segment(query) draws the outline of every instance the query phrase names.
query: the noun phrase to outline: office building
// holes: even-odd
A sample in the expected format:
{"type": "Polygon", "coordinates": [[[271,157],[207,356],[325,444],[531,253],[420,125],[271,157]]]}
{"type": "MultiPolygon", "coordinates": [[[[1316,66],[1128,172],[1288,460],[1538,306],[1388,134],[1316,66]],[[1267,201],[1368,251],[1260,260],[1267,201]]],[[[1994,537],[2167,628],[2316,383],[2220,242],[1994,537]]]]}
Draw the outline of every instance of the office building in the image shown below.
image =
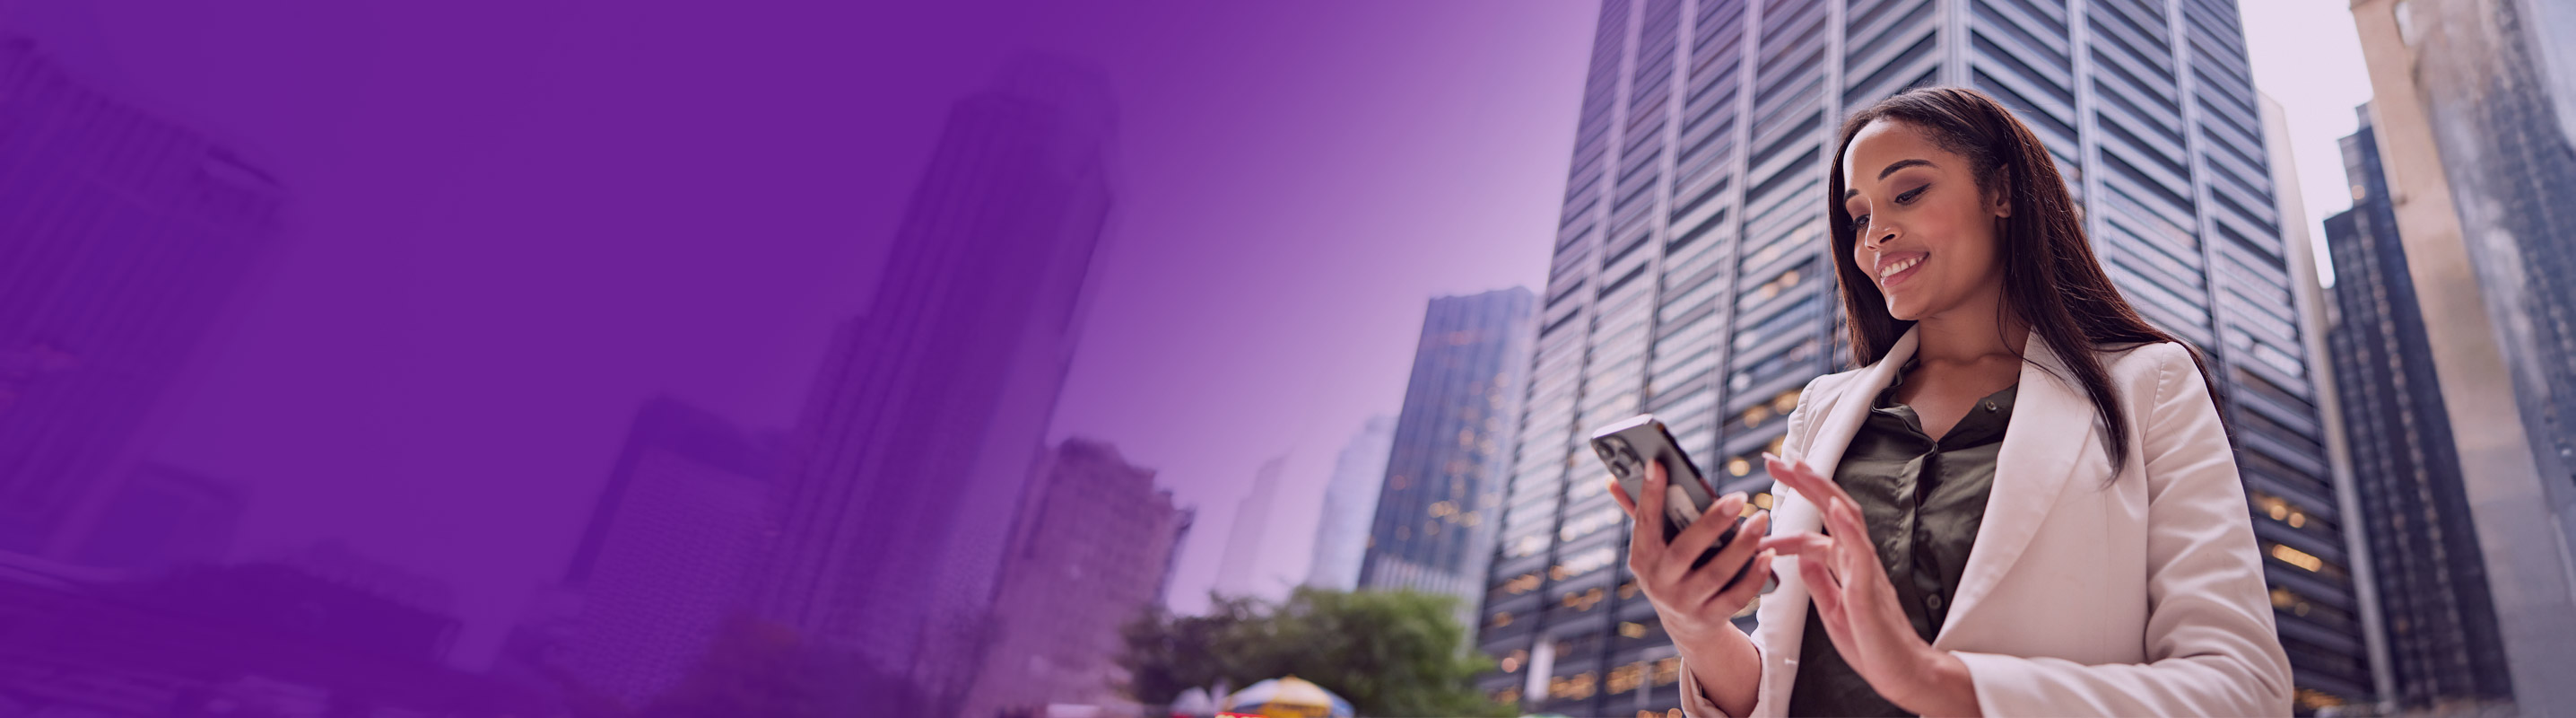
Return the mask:
{"type": "Polygon", "coordinates": [[[0,35],[0,169],[0,276],[0,551],[77,561],[124,479],[134,474],[164,402],[249,276],[279,240],[284,192],[280,184],[223,142],[90,86],[30,39],[0,35]]]}
{"type": "Polygon", "coordinates": [[[2350,5],[2373,87],[2369,122],[2393,206],[2393,222],[2452,436],[2468,511],[2502,640],[2514,702],[2527,708],[2576,705],[2576,683],[2563,679],[2563,667],[2576,664],[2576,510],[2576,364],[2576,248],[2562,238],[2576,212],[2556,195],[2576,178],[2576,58],[2567,54],[2568,38],[2576,36],[2576,7],[2532,0],[2358,0],[2350,5]]]}
{"type": "Polygon", "coordinates": [[[744,609],[746,584],[766,530],[773,447],[762,445],[718,416],[668,397],[654,397],[638,411],[564,579],[562,585],[579,596],[580,607],[562,651],[563,668],[591,691],[643,706],[678,684],[702,660],[726,621],[744,609]]]}
{"type": "Polygon", "coordinates": [[[1022,506],[992,613],[997,635],[961,716],[990,716],[1012,708],[1041,709],[1049,703],[1104,706],[1131,702],[1115,693],[1115,686],[1129,677],[1115,660],[1126,648],[1120,629],[1156,604],[1189,514],[1174,505],[1170,490],[1156,487],[1154,470],[1132,465],[1111,444],[1073,437],[1060,443],[1022,506]]]}
{"type": "Polygon", "coordinates": [[[2459,710],[2477,702],[2511,700],[2510,677],[2446,407],[2395,216],[2366,107],[2357,132],[2341,140],[2346,173],[2356,191],[2353,208],[2323,220],[2335,275],[2327,335],[2342,420],[2361,507],[2359,524],[2370,543],[2392,672],[2388,698],[2406,710],[2459,710]]]}
{"type": "Polygon", "coordinates": [[[992,87],[956,102],[903,218],[868,311],[841,326],[810,390],[779,488],[780,530],[756,590],[760,612],[819,646],[846,651],[938,705],[876,705],[889,714],[953,714],[975,673],[1011,521],[1001,503],[959,497],[1020,497],[1044,454],[1045,436],[1087,309],[1110,210],[1107,158],[1114,119],[1105,80],[1095,69],[1032,55],[1008,63],[992,87]]]}
{"type": "Polygon", "coordinates": [[[1662,416],[1723,491],[1748,491],[1767,506],[1759,453],[1777,447],[1799,391],[1813,376],[1850,367],[1828,257],[1824,188],[1839,120],[1875,100],[1915,86],[1975,87],[2011,107],[2048,147],[2084,211],[2084,224],[2109,274],[2148,320],[2201,348],[2226,396],[2240,469],[2255,501],[2299,511],[2300,526],[2261,510],[2252,515],[2271,584],[2311,610],[2276,612],[2305,710],[2352,702],[2374,694],[2360,628],[2331,614],[2358,610],[2307,354],[2295,316],[2269,167],[2235,7],[2224,0],[1942,2],[1938,0],[1606,0],[1599,16],[1504,513],[1477,645],[1500,665],[1480,687],[1531,712],[1619,715],[1678,708],[1679,660],[1625,569],[1624,517],[1598,481],[1605,474],[1584,446],[1588,429],[1643,411],[1662,416]]]}
{"type": "Polygon", "coordinates": [[[1508,460],[1521,398],[1519,390],[1526,382],[1535,296],[1525,288],[1516,287],[1470,295],[1435,298],[1429,303],[1393,439],[1359,577],[1361,589],[1408,589],[1458,597],[1457,617],[1471,637],[1498,523],[1495,519],[1502,500],[1502,474],[1508,460]]]}

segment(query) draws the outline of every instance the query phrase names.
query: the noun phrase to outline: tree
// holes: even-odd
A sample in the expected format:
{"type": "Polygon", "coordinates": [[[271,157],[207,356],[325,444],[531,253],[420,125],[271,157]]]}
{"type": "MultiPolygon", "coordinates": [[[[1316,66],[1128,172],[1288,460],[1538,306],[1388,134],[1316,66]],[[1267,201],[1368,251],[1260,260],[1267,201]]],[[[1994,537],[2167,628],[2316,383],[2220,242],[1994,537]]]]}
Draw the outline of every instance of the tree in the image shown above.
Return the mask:
{"type": "Polygon", "coordinates": [[[1283,603],[1211,595],[1213,609],[1205,616],[1173,616],[1156,607],[1121,630],[1127,646],[1118,663],[1132,674],[1126,688],[1130,697],[1144,704],[1167,704],[1188,686],[1208,686],[1222,679],[1236,687],[1292,673],[1345,697],[1362,716],[1511,716],[1511,708],[1491,702],[1471,685],[1472,677],[1492,666],[1484,655],[1460,649],[1466,633],[1453,617],[1456,597],[1408,591],[1347,593],[1301,586],[1283,603]]]}

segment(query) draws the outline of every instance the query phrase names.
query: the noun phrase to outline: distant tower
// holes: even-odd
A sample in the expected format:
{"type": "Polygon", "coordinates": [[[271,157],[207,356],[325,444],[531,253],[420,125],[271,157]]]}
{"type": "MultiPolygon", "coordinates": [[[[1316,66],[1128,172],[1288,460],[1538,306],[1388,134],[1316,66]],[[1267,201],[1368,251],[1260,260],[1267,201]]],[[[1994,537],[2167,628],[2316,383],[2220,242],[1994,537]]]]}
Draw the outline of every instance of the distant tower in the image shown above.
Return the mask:
{"type": "Polygon", "coordinates": [[[1238,503],[1233,515],[1215,586],[1219,593],[1229,596],[1255,595],[1276,598],[1270,579],[1279,578],[1268,571],[1268,564],[1263,558],[1264,545],[1269,541],[1270,515],[1277,510],[1280,477],[1287,461],[1286,455],[1266,460],[1257,470],[1251,489],[1238,503]]]}
{"type": "Polygon", "coordinates": [[[902,713],[951,713],[972,679],[1012,517],[1006,515],[1042,459],[1046,430],[1078,337],[1112,205],[1107,166],[1113,119],[1104,78],[1087,67],[1032,56],[1009,64],[993,87],[957,102],[894,240],[894,246],[867,312],[841,326],[809,392],[779,492],[780,530],[756,589],[759,611],[822,646],[856,653],[871,669],[899,677],[939,706],[881,706],[902,713]]]}
{"type": "Polygon", "coordinates": [[[1306,585],[1344,591],[1355,589],[1394,438],[1397,417],[1382,415],[1370,417],[1339,453],[1324,496],[1306,585]]]}
{"type": "Polygon", "coordinates": [[[1472,295],[1434,298],[1427,309],[1371,528],[1358,586],[1367,589],[1411,589],[1457,597],[1459,621],[1471,637],[1492,553],[1523,389],[1527,383],[1536,299],[1529,290],[1517,287],[1472,295]]]}
{"type": "Polygon", "coordinates": [[[2357,192],[2352,208],[2323,220],[2336,278],[2327,336],[2362,511],[2359,517],[2371,546],[2389,648],[2393,684],[2386,697],[2402,710],[2459,709],[2480,702],[2511,702],[2512,681],[2446,406],[2407,261],[2369,115],[2365,107],[2357,133],[2342,139],[2346,172],[2357,192]]]}

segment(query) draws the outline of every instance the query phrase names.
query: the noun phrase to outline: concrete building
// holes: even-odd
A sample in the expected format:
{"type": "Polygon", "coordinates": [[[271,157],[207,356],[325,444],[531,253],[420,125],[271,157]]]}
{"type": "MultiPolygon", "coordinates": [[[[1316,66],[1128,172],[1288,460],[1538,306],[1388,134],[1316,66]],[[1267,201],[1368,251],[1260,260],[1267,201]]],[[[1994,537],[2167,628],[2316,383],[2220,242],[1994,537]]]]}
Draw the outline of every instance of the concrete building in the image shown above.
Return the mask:
{"type": "Polygon", "coordinates": [[[2576,383],[2576,253],[2563,236],[2576,211],[2556,194],[2576,179],[2576,48],[2576,7],[2532,0],[2356,0],[2351,6],[2374,91],[2369,115],[2395,226],[2457,454],[2467,508],[2493,601],[2516,703],[2529,709],[2576,705],[2576,682],[2565,681],[2563,668],[2576,663],[2576,502],[2576,383]]]}

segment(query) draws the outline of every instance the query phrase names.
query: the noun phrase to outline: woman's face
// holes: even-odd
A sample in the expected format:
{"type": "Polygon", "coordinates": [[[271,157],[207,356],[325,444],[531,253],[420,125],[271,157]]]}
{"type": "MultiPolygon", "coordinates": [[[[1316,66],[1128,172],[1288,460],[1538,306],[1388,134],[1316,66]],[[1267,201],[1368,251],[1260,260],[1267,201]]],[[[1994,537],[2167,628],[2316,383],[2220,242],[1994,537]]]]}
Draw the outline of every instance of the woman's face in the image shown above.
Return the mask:
{"type": "Polygon", "coordinates": [[[1854,226],[1853,262],[1878,285],[1891,315],[1898,320],[1921,320],[1964,306],[1983,306],[2000,295],[2002,275],[1997,219],[2011,214],[2006,189],[1998,186],[1991,201],[1983,194],[1967,158],[1939,147],[1923,131],[1904,123],[1878,119],[1856,133],[1840,166],[1847,190],[1842,200],[1854,226]]]}

